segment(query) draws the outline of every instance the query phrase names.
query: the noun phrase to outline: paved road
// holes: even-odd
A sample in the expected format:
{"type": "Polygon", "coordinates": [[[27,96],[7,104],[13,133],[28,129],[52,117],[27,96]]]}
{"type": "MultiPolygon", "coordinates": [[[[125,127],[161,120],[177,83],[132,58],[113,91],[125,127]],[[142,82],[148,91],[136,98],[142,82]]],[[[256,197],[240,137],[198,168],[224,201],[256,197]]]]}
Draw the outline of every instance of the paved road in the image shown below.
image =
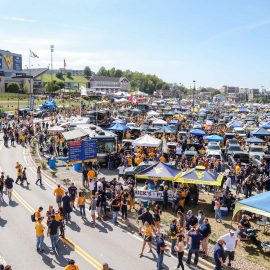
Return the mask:
{"type": "MultiPolygon", "coordinates": [[[[53,194],[54,184],[46,181],[43,188],[35,185],[36,175],[33,167],[25,154],[24,150],[20,145],[13,148],[1,147],[0,154],[0,168],[7,174],[16,179],[15,163],[18,161],[27,167],[27,174],[31,184],[29,189],[15,184],[13,201],[10,205],[6,204],[1,210],[0,227],[0,237],[1,241],[0,252],[7,262],[13,265],[15,270],[34,269],[42,270],[51,268],[56,269],[62,269],[66,265],[67,259],[72,258],[77,262],[82,270],[87,269],[100,269],[100,264],[107,261],[113,269],[118,270],[156,269],[156,254],[146,253],[146,256],[140,259],[139,254],[142,242],[140,238],[118,227],[114,227],[110,222],[100,223],[93,229],[89,221],[83,222],[77,212],[72,214],[72,221],[66,227],[66,235],[69,241],[73,243],[65,242],[61,242],[61,247],[59,253],[55,254],[51,251],[49,238],[45,238],[46,248],[43,254],[37,253],[35,249],[35,236],[34,223],[31,222],[30,217],[34,210],[41,206],[46,210],[49,204],[56,206],[55,200],[53,194]]],[[[164,259],[165,265],[165,269],[174,269],[176,265],[176,259],[166,255],[164,259]]]]}

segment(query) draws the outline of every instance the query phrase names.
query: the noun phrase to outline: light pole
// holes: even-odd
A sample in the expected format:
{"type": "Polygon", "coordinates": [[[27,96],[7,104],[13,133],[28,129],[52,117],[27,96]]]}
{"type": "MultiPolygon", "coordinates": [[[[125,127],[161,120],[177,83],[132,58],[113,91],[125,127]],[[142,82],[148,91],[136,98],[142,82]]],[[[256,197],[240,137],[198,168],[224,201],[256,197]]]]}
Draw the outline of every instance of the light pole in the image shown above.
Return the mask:
{"type": "Polygon", "coordinates": [[[50,46],[51,56],[51,83],[52,81],[53,75],[52,71],[53,73],[53,59],[54,45],[52,45],[50,46]]]}
{"type": "Polygon", "coordinates": [[[194,114],[195,100],[194,101],[195,96],[196,86],[195,85],[196,81],[194,79],[193,81],[193,85],[194,83],[193,88],[193,101],[192,102],[193,112],[194,114]]]}

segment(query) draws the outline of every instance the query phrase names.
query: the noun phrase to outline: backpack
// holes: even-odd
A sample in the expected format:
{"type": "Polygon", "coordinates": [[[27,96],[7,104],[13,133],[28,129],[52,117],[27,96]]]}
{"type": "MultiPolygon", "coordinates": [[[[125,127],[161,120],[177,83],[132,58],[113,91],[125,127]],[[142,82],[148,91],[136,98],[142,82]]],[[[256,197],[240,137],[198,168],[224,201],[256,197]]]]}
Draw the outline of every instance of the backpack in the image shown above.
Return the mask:
{"type": "Polygon", "coordinates": [[[31,221],[34,222],[36,221],[35,214],[35,213],[31,215],[31,221]]]}

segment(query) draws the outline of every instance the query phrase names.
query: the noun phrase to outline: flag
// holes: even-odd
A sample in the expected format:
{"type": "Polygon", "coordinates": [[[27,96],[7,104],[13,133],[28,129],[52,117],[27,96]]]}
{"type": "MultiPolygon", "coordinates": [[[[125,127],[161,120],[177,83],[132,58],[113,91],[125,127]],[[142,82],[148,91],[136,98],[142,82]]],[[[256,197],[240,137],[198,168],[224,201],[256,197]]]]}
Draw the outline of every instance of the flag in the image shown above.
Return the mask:
{"type": "Polygon", "coordinates": [[[64,60],[64,70],[65,70],[67,66],[66,63],[65,58],[64,60]]]}
{"type": "Polygon", "coordinates": [[[130,95],[130,101],[133,101],[133,95],[130,95]]]}
{"type": "Polygon", "coordinates": [[[34,58],[38,58],[40,57],[31,50],[30,51],[30,57],[34,58]]]}

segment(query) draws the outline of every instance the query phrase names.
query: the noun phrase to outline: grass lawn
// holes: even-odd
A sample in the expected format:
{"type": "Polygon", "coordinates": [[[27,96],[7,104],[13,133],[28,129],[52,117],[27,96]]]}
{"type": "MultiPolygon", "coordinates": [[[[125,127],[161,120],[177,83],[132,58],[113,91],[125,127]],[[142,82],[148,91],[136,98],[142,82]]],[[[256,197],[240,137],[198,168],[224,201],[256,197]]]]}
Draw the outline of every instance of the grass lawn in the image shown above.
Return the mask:
{"type": "MultiPolygon", "coordinates": [[[[209,219],[210,225],[211,223],[212,233],[210,239],[210,244],[215,244],[217,239],[221,236],[227,233],[230,228],[237,230],[237,224],[234,222],[231,224],[232,213],[227,217],[223,217],[224,225],[220,224],[215,221],[214,214],[211,210],[210,206],[212,195],[208,195],[207,193],[200,193],[199,205],[193,208],[188,206],[187,205],[185,210],[192,209],[197,216],[198,210],[203,210],[205,214],[209,219]]],[[[269,269],[270,261],[270,252],[266,252],[262,254],[255,245],[241,242],[241,244],[238,240],[238,245],[236,251],[236,258],[240,256],[243,261],[243,259],[251,261],[257,265],[269,269]]],[[[174,214],[167,212],[163,212],[161,216],[161,222],[165,230],[169,225],[171,221],[175,216],[174,214]]],[[[269,234],[265,234],[264,235],[262,231],[258,233],[258,239],[262,241],[269,241],[269,234]]],[[[258,228],[257,224],[252,223],[252,227],[258,228]]],[[[243,269],[242,267],[237,269],[243,269]]],[[[255,269],[260,269],[259,267],[255,269]]]]}
{"type": "MultiPolygon", "coordinates": [[[[88,80],[85,77],[81,76],[73,76],[70,78],[66,76],[65,77],[65,82],[70,82],[79,83],[81,87],[82,86],[84,86],[85,87],[88,80]]],[[[42,79],[45,82],[50,82],[51,80],[51,75],[49,74],[43,74],[42,76],[38,77],[38,79],[42,79]]],[[[64,80],[61,80],[56,77],[55,74],[53,74],[52,79],[57,81],[61,81],[64,82],[64,80]]]]}

